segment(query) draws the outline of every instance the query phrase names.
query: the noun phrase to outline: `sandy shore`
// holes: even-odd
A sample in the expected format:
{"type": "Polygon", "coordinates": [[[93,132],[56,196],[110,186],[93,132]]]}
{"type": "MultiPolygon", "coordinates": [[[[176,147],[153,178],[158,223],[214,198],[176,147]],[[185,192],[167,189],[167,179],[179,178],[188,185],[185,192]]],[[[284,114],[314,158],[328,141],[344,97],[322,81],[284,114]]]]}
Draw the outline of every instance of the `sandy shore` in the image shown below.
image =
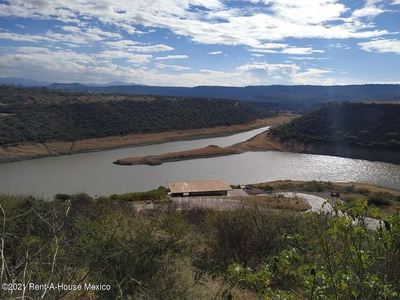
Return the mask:
{"type": "MultiPolygon", "coordinates": [[[[400,164],[400,153],[395,151],[379,150],[375,150],[360,148],[321,146],[307,146],[299,144],[287,143],[281,143],[277,140],[271,139],[268,135],[268,131],[265,131],[248,140],[229,147],[204,150],[205,148],[173,153],[167,153],[154,157],[154,161],[159,160],[163,162],[201,158],[208,157],[221,156],[246,152],[253,151],[279,151],[303,153],[328,155],[335,156],[393,163],[400,164]],[[171,160],[170,157],[171,155],[175,158],[171,160]]],[[[152,164],[146,157],[132,157],[118,160],[115,164],[140,164],[157,165],[157,163],[152,164]],[[136,163],[122,163],[128,161],[136,163]]]]}
{"type": "Polygon", "coordinates": [[[166,162],[176,161],[187,160],[198,158],[207,158],[211,157],[231,155],[241,153],[238,150],[227,147],[227,148],[220,147],[213,145],[211,145],[204,148],[195,149],[193,150],[174,152],[158,155],[138,157],[132,157],[128,158],[120,159],[114,162],[114,164],[123,165],[137,165],[141,164],[152,165],[159,165],[166,162]]]}
{"type": "Polygon", "coordinates": [[[259,119],[252,123],[246,124],[208,128],[155,133],[143,134],[132,134],[124,136],[113,136],[81,140],[73,142],[57,142],[35,143],[22,143],[18,145],[0,148],[0,163],[24,160],[52,156],[68,155],[86,152],[99,151],[125,147],[147,145],[187,139],[198,139],[202,138],[229,135],[271,125],[286,123],[299,115],[287,114],[281,116],[263,119],[259,119]]]}

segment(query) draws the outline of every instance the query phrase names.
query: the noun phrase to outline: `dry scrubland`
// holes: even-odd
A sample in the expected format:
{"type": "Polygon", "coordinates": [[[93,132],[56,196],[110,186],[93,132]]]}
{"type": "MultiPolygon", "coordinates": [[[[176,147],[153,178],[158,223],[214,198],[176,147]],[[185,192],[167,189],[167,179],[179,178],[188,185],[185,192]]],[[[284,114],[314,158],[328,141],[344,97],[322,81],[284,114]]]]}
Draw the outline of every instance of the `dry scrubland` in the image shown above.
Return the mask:
{"type": "MultiPolygon", "coordinates": [[[[336,206],[333,212],[327,214],[303,213],[289,209],[278,210],[266,204],[267,199],[250,199],[246,206],[235,210],[225,211],[197,208],[179,210],[165,202],[168,190],[160,188],[153,191],[103,197],[94,199],[85,194],[68,195],[57,194],[54,201],[47,202],[28,196],[0,195],[0,234],[3,244],[0,249],[4,271],[0,274],[2,282],[27,283],[67,282],[78,285],[88,283],[110,285],[110,291],[62,291],[58,290],[40,291],[0,291],[0,299],[13,299],[24,296],[36,299],[153,299],[221,299],[363,299],[368,300],[383,299],[394,300],[400,297],[400,215],[396,212],[383,217],[382,227],[374,231],[368,230],[364,222],[365,215],[379,217],[379,212],[366,201],[357,200],[336,206]],[[163,202],[157,209],[137,212],[131,202],[146,199],[163,202]],[[353,226],[351,218],[359,222],[353,226]]],[[[256,185],[251,188],[268,189],[324,190],[340,187],[356,193],[366,193],[365,186],[341,185],[319,182],[275,182],[256,185]]]]}

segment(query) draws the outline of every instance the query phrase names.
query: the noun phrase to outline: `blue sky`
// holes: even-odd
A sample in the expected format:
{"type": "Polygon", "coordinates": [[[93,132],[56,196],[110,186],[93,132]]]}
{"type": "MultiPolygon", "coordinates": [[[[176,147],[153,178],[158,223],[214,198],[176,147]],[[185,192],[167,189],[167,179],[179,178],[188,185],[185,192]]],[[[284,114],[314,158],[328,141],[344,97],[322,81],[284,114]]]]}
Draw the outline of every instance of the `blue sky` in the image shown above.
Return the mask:
{"type": "Polygon", "coordinates": [[[104,83],[115,81],[151,85],[180,86],[215,85],[234,86],[282,84],[315,84],[319,85],[377,83],[400,83],[400,0],[374,0],[354,1],[332,0],[179,0],[0,0],[0,77],[17,77],[52,82],[104,83]]]}

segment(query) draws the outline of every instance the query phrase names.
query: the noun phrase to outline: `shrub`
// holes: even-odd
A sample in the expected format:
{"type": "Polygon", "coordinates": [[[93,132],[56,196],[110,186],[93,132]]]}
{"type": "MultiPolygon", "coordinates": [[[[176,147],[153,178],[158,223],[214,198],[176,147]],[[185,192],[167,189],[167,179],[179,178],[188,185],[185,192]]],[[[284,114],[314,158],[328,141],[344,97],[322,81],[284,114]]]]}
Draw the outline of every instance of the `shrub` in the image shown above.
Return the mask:
{"type": "Polygon", "coordinates": [[[67,194],[57,193],[59,194],[55,194],[53,197],[54,200],[60,200],[64,202],[71,199],[72,196],[67,194]]]}
{"type": "Polygon", "coordinates": [[[354,184],[353,186],[349,186],[343,187],[342,191],[345,193],[354,193],[355,191],[356,190],[354,184]]]}
{"type": "Polygon", "coordinates": [[[149,200],[154,201],[159,200],[163,200],[167,199],[168,196],[167,189],[163,187],[161,188],[156,189],[158,190],[152,190],[144,192],[140,192],[121,194],[114,194],[109,197],[110,200],[131,201],[142,201],[149,200]]]}
{"type": "Polygon", "coordinates": [[[310,181],[312,182],[306,182],[299,185],[299,189],[300,191],[317,192],[322,192],[327,190],[328,189],[332,189],[333,187],[332,183],[330,182],[314,181],[310,181]]]}
{"type": "Polygon", "coordinates": [[[356,192],[357,193],[363,195],[367,195],[371,193],[370,190],[363,188],[359,188],[361,189],[357,189],[356,192]]]}
{"type": "Polygon", "coordinates": [[[368,203],[369,205],[384,206],[390,206],[391,204],[391,203],[387,196],[382,193],[374,193],[376,194],[372,194],[368,199],[368,203]]]}

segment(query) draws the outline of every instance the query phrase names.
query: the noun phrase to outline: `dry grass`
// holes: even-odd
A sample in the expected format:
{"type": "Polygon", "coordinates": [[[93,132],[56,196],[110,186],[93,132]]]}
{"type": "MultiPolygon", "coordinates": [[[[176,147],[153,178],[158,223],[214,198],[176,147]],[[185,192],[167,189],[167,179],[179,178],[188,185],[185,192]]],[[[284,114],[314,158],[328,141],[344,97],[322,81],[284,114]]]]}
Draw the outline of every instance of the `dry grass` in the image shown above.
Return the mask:
{"type": "Polygon", "coordinates": [[[253,205],[266,208],[273,209],[287,210],[296,211],[305,211],[311,208],[310,206],[300,199],[296,198],[287,198],[280,196],[273,195],[271,196],[253,196],[240,198],[244,203],[248,205],[253,205]]]}
{"type": "MultiPolygon", "coordinates": [[[[346,187],[353,187],[356,189],[367,189],[373,192],[387,192],[392,194],[396,196],[400,194],[400,190],[396,190],[377,186],[375,185],[352,182],[341,183],[341,182],[335,183],[332,183],[333,188],[332,191],[342,189],[346,187]]],[[[291,191],[298,190],[298,186],[303,185],[308,181],[303,181],[281,180],[266,182],[253,185],[259,188],[266,186],[273,186],[274,190],[281,191],[291,191]]]]}

